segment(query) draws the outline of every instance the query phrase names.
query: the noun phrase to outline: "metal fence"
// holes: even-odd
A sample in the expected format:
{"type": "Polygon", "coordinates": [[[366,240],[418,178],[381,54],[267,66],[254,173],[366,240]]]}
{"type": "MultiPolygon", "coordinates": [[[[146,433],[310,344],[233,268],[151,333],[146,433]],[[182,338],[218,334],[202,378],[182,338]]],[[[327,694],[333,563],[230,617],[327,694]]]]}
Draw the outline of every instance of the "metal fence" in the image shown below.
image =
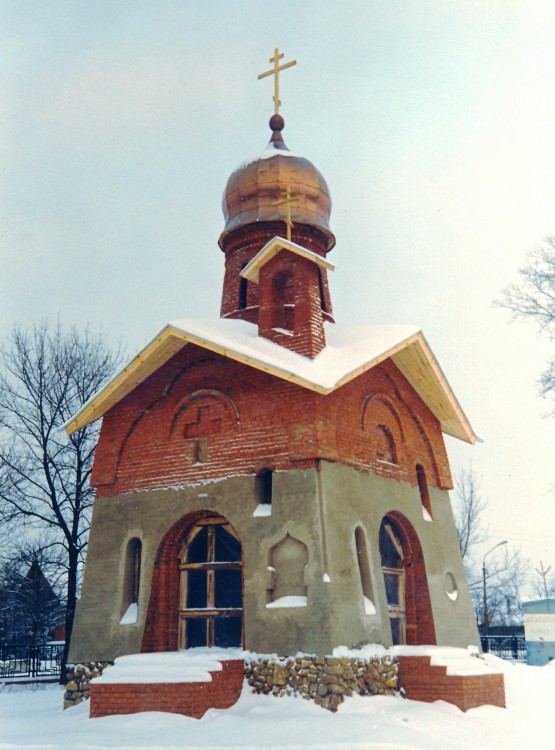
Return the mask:
{"type": "Polygon", "coordinates": [[[520,660],[522,661],[526,659],[526,644],[524,636],[491,635],[486,636],[481,636],[481,645],[484,653],[491,653],[502,658],[510,660],[520,660]]]}
{"type": "Polygon", "coordinates": [[[16,643],[5,643],[0,645],[0,682],[7,679],[22,680],[26,678],[57,678],[60,674],[62,656],[64,647],[64,643],[50,643],[35,645],[16,643]]]}

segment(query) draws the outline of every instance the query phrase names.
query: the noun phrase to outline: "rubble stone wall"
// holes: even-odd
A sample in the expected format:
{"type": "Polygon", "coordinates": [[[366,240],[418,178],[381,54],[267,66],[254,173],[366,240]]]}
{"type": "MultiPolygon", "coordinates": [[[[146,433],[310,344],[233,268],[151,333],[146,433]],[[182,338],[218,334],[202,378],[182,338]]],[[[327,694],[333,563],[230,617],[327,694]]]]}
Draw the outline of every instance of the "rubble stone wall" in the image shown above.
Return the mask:
{"type": "Polygon", "coordinates": [[[253,693],[300,697],[314,702],[331,711],[335,711],[344,698],[356,694],[365,696],[372,695],[391,695],[398,687],[398,667],[395,658],[388,655],[369,659],[353,658],[320,657],[304,655],[285,659],[274,657],[255,657],[245,660],[245,678],[253,693]]]}
{"type": "Polygon", "coordinates": [[[67,681],[65,686],[64,703],[64,709],[77,705],[90,697],[90,680],[94,677],[101,675],[106,668],[111,666],[112,662],[100,661],[98,662],[88,662],[75,665],[67,665],[66,677],[67,681]]]}

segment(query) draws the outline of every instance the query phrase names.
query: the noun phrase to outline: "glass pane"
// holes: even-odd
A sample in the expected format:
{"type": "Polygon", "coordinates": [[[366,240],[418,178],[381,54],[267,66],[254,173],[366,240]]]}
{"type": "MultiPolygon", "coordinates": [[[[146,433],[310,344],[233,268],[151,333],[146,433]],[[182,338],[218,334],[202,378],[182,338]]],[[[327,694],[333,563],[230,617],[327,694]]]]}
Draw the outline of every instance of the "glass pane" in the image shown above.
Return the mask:
{"type": "Polygon", "coordinates": [[[186,572],[187,578],[187,591],[186,608],[191,609],[207,608],[207,570],[190,570],[186,572]]]}
{"type": "Polygon", "coordinates": [[[216,608],[242,608],[242,572],[240,569],[236,570],[215,570],[215,604],[216,608]]]}
{"type": "Polygon", "coordinates": [[[216,617],[214,621],[215,631],[215,646],[226,648],[227,647],[242,647],[242,618],[239,616],[224,616],[222,617],[216,617]]]}
{"type": "Polygon", "coordinates": [[[241,546],[240,542],[221,526],[215,526],[215,560],[219,562],[233,562],[241,560],[241,546]]]}
{"type": "Polygon", "coordinates": [[[398,645],[404,643],[403,639],[402,618],[391,618],[390,621],[391,625],[392,637],[393,645],[398,645]]]}
{"type": "Polygon", "coordinates": [[[203,562],[207,562],[208,550],[207,540],[208,538],[208,531],[207,527],[203,527],[188,546],[186,562],[192,563],[203,562]]]}
{"type": "MultiPolygon", "coordinates": [[[[400,566],[401,558],[384,524],[381,524],[379,542],[382,565],[384,567],[396,568],[400,566]]],[[[394,534],[395,533],[394,528],[389,524],[394,534]]],[[[397,541],[399,535],[395,534],[397,541]]],[[[403,546],[399,542],[399,547],[403,546]]]]}
{"type": "Polygon", "coordinates": [[[389,605],[400,605],[399,588],[400,590],[399,581],[399,576],[395,573],[384,573],[384,578],[387,601],[389,605]]]}
{"type": "Polygon", "coordinates": [[[203,647],[207,645],[207,618],[204,617],[192,618],[185,618],[186,630],[186,648],[203,647]]]}

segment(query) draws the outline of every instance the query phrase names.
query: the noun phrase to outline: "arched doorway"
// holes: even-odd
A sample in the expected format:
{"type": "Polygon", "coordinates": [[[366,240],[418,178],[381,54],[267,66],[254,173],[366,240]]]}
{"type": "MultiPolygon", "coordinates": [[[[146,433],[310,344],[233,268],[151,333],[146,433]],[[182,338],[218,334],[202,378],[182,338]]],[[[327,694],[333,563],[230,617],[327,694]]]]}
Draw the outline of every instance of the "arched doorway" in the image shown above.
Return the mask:
{"type": "Polygon", "coordinates": [[[405,644],[419,645],[436,643],[432,611],[422,548],[414,529],[408,520],[399,513],[393,513],[384,517],[379,531],[379,547],[393,645],[405,644]]]}
{"type": "Polygon", "coordinates": [[[179,610],[178,645],[180,649],[206,646],[227,647],[242,647],[242,611],[243,605],[242,582],[242,550],[240,540],[227,520],[218,516],[198,519],[180,541],[178,557],[179,577],[179,610]]]}

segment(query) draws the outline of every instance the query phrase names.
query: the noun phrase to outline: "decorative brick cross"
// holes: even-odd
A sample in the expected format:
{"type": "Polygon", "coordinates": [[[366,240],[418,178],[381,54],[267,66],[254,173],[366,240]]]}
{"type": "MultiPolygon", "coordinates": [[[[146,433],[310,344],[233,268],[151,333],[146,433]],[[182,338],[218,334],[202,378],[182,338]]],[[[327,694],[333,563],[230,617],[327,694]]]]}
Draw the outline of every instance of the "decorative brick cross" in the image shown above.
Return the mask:
{"type": "Polygon", "coordinates": [[[210,418],[210,413],[214,411],[212,406],[208,405],[206,406],[200,406],[196,408],[195,413],[192,418],[185,423],[185,432],[184,434],[186,438],[198,438],[219,433],[221,429],[221,418],[210,418]]]}

